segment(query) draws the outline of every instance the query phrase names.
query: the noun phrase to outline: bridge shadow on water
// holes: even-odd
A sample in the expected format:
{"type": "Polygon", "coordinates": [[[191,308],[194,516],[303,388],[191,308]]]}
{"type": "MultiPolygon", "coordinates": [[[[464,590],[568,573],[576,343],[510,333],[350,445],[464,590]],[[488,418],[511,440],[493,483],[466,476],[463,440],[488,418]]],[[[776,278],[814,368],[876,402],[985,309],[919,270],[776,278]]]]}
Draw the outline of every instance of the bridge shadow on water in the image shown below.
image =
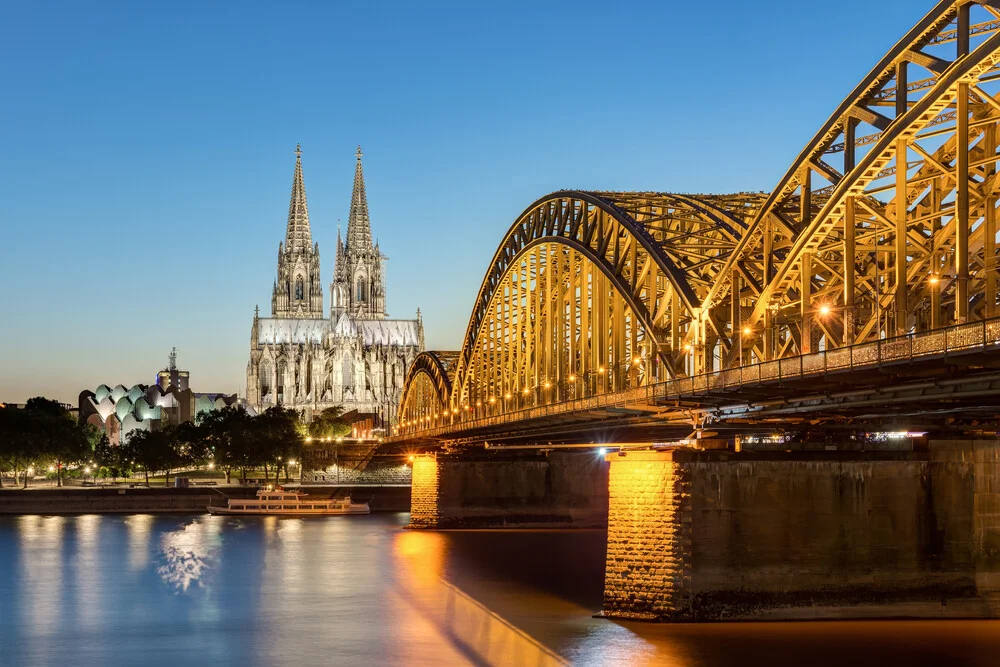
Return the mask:
{"type": "Polygon", "coordinates": [[[613,621],[592,616],[601,609],[606,532],[597,530],[502,530],[424,532],[406,531],[395,536],[396,586],[404,600],[476,665],[662,665],[677,667],[768,665],[773,666],[830,665],[860,667],[905,664],[911,667],[946,665],[995,666],[1000,655],[1000,621],[903,621],[767,622],[662,625],[613,621]]]}
{"type": "Polygon", "coordinates": [[[475,664],[494,665],[623,664],[671,664],[660,661],[665,656],[620,624],[592,617],[601,604],[606,533],[601,530],[504,530],[409,532],[398,535],[395,544],[397,591],[475,664]]]}
{"type": "Polygon", "coordinates": [[[542,667],[566,664],[557,654],[509,621],[499,613],[445,578],[446,562],[450,545],[446,536],[440,533],[407,532],[397,536],[394,552],[397,562],[395,570],[397,574],[396,589],[407,603],[455,645],[470,662],[479,665],[528,665],[542,667]]]}

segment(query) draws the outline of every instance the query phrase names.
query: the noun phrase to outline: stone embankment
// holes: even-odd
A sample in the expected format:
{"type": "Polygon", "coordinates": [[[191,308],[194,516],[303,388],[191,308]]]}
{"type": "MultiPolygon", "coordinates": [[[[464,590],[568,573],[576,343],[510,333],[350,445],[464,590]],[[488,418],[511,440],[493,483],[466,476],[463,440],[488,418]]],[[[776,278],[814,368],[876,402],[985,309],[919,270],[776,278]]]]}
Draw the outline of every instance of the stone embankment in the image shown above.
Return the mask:
{"type": "MultiPolygon", "coordinates": [[[[134,488],[121,487],[95,488],[70,487],[42,489],[0,489],[0,514],[79,514],[102,513],[204,513],[209,505],[225,505],[227,498],[246,498],[255,496],[256,488],[232,485],[213,487],[174,488],[170,487],[134,488]]],[[[311,495],[322,497],[350,495],[357,501],[368,502],[373,511],[408,511],[410,502],[410,489],[402,487],[385,489],[340,487],[335,489],[317,486],[304,489],[311,495]]]]}
{"type": "Polygon", "coordinates": [[[225,487],[225,495],[214,487],[174,488],[169,487],[135,488],[119,487],[97,488],[64,487],[60,488],[17,490],[0,489],[0,514],[73,514],[96,513],[174,513],[205,512],[209,504],[224,505],[227,497],[250,497],[256,491],[249,487],[225,487]]]}
{"type": "Polygon", "coordinates": [[[357,462],[352,462],[337,464],[331,464],[321,469],[303,472],[302,479],[304,483],[324,484],[341,486],[346,485],[371,486],[409,486],[411,482],[411,468],[404,461],[383,463],[378,461],[359,470],[357,462]]]}

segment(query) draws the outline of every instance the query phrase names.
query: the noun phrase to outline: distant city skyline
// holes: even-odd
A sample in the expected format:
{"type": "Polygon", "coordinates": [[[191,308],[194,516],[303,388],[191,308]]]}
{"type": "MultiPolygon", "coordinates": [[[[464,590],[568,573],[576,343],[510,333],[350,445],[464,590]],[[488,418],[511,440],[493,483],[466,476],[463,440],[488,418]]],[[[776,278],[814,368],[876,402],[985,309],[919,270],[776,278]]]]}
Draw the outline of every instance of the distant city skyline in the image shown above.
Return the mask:
{"type": "Polygon", "coordinates": [[[153,383],[174,345],[196,391],[244,392],[249,324],[255,304],[269,313],[276,251],[284,235],[296,143],[301,143],[313,234],[320,247],[325,314],[329,315],[328,284],[332,277],[338,218],[346,228],[357,144],[362,144],[373,229],[387,262],[388,310],[393,317],[411,317],[421,308],[429,350],[458,348],[479,283],[503,233],[530,202],[558,188],[703,192],[767,190],[864,72],[933,4],[892,1],[881,4],[879,22],[853,21],[851,50],[819,48],[842,40],[845,16],[865,17],[871,5],[851,0],[840,4],[775,2],[764,13],[753,3],[717,2],[708,18],[702,8],[668,3],[508,5],[501,10],[458,3],[384,5],[307,3],[299,7],[106,4],[101,8],[65,3],[33,3],[8,7],[0,31],[0,77],[8,103],[0,107],[0,121],[7,130],[0,155],[0,267],[4,340],[0,357],[0,401],[20,402],[38,394],[75,404],[79,391],[101,384],[153,383]]]}

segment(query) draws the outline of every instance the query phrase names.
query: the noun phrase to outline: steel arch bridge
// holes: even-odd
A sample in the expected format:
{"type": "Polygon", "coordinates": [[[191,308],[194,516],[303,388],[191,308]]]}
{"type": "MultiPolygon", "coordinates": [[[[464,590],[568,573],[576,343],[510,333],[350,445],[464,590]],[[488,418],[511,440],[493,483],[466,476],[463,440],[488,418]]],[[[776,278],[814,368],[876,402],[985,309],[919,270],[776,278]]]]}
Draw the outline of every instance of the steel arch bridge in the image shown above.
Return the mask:
{"type": "MultiPolygon", "coordinates": [[[[605,394],[626,392],[738,371],[738,381],[762,380],[766,368],[782,369],[781,361],[825,355],[891,340],[924,340],[924,334],[976,322],[991,322],[998,316],[997,217],[1000,110],[1000,0],[940,2],[882,58],[827,119],[771,192],[710,195],[560,191],[535,201],[514,222],[502,239],[479,290],[460,352],[423,354],[408,374],[400,409],[399,434],[447,428],[462,422],[605,394]]],[[[995,343],[990,332],[983,328],[983,346],[995,343]]]]}

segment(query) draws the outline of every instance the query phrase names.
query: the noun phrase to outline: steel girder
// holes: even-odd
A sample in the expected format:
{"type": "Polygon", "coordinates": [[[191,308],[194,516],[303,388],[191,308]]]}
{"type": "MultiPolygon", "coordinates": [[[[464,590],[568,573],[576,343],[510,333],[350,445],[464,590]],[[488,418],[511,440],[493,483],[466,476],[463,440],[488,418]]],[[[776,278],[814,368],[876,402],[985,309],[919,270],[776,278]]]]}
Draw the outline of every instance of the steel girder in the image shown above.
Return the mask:
{"type": "Polygon", "coordinates": [[[603,386],[605,391],[840,347],[999,315],[997,257],[998,146],[1000,134],[1000,0],[946,0],[939,3],[887,53],[845,99],[796,158],[771,194],[695,195],[562,191],[537,200],[516,220],[503,239],[482,283],[456,363],[448,405],[481,416],[491,414],[485,401],[531,392],[520,408],[566,397],[575,374],[617,371],[621,376],[603,386]],[[641,358],[639,376],[623,367],[638,353],[641,358]],[[550,383],[562,383],[549,395],[539,394],[550,383]]]}
{"type": "Polygon", "coordinates": [[[1000,55],[1000,13],[994,3],[941,2],[887,54],[843,102],[790,167],[757,214],[701,306],[702,318],[733,313],[722,329],[715,356],[721,369],[739,364],[737,349],[753,360],[768,360],[997,315],[996,173],[1000,107],[997,84],[1000,55]]]}
{"type": "Polygon", "coordinates": [[[609,383],[626,384],[624,365],[635,356],[657,360],[641,371],[645,379],[676,376],[682,352],[681,340],[726,257],[731,253],[764,194],[696,195],[562,191],[541,198],[526,209],[508,230],[483,281],[458,361],[451,408],[466,409],[530,390],[533,402],[541,398],[536,394],[548,384],[563,386],[572,378],[606,368],[609,383]],[[534,348],[551,341],[552,350],[534,348]]]}
{"type": "Polygon", "coordinates": [[[416,357],[407,372],[400,404],[400,418],[409,420],[438,418],[441,413],[447,411],[449,404],[453,377],[458,353],[453,351],[423,351],[416,357]]]}

